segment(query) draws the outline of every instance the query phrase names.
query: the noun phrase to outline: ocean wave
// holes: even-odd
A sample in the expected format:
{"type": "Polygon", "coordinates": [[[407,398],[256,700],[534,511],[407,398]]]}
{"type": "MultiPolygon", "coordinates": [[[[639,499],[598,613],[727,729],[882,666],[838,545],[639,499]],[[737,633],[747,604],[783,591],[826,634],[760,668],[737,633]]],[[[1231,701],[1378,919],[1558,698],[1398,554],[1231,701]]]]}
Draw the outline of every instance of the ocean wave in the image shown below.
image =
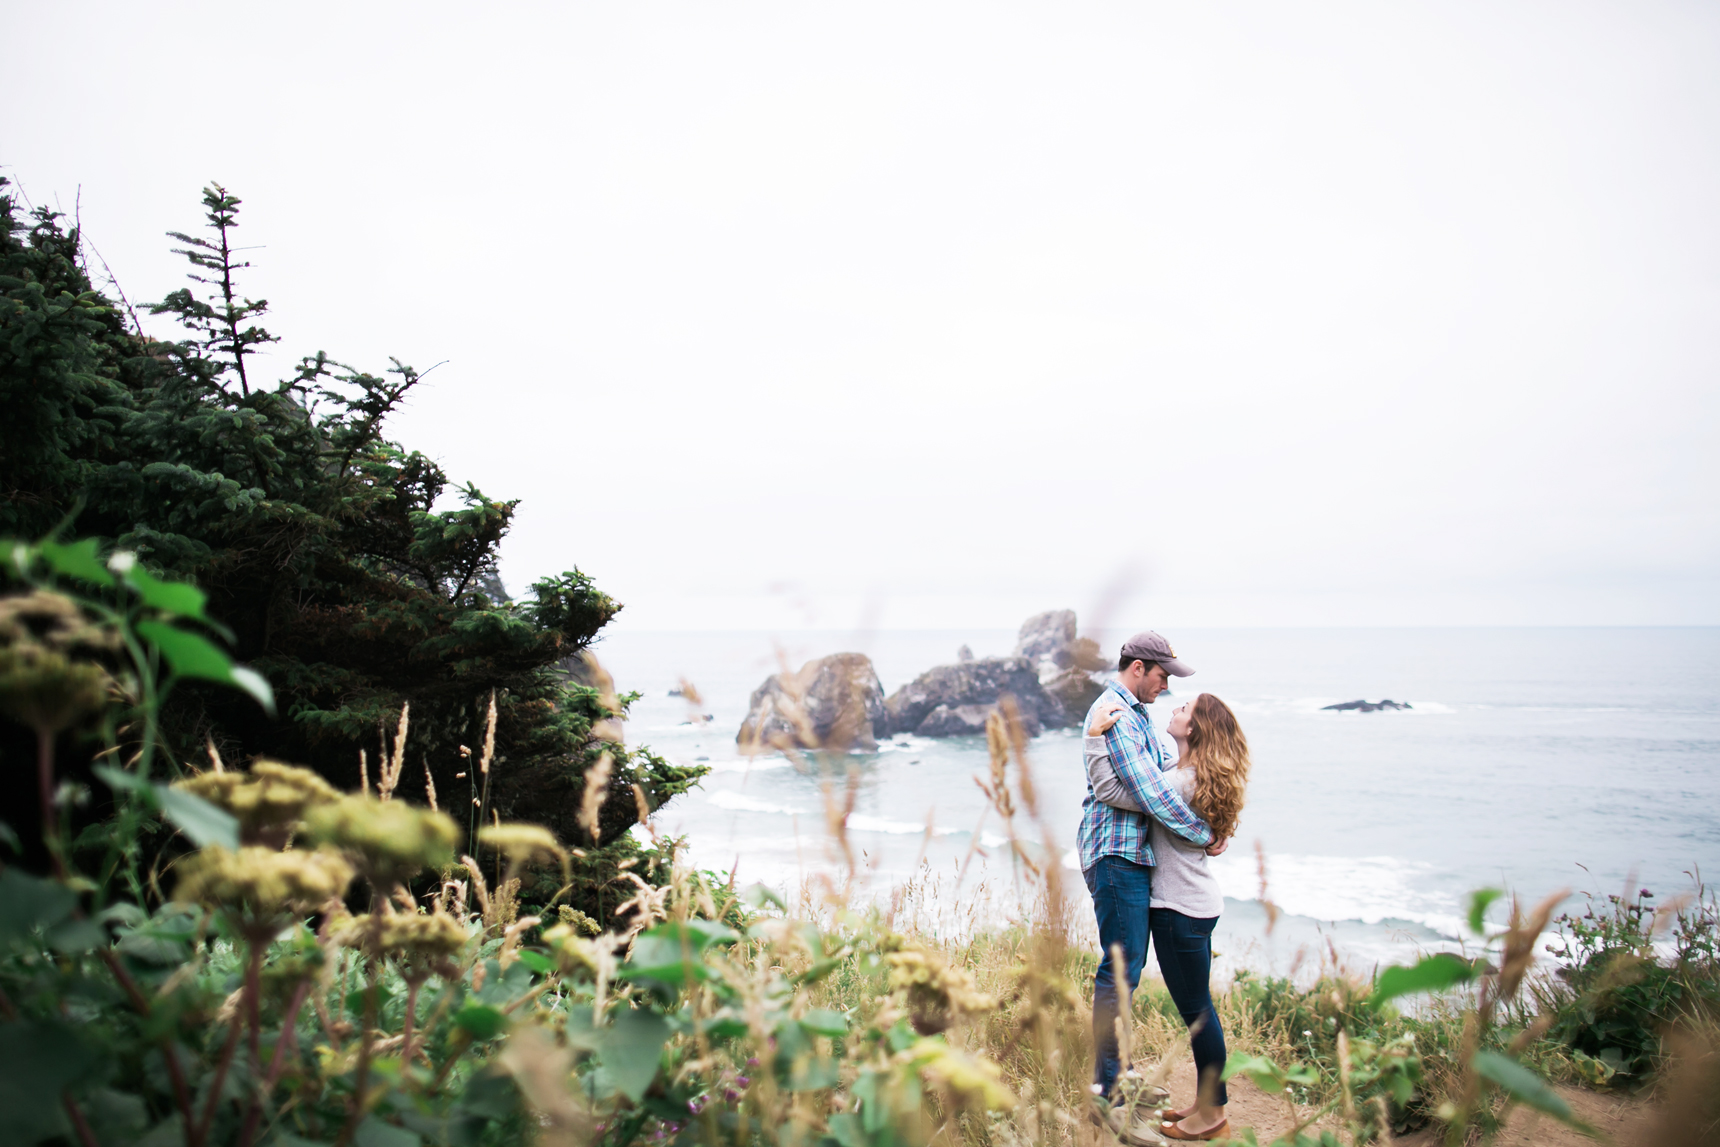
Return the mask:
{"type": "Polygon", "coordinates": [[[718,790],[707,794],[707,801],[717,807],[734,811],[738,811],[785,815],[808,815],[812,810],[795,806],[762,801],[731,790],[718,790]]]}
{"type": "MultiPolygon", "coordinates": [[[[1353,921],[1372,925],[1391,920],[1407,920],[1424,925],[1443,936],[1459,936],[1463,929],[1461,908],[1451,895],[1416,889],[1439,869],[1433,864],[1386,856],[1350,857],[1286,854],[1267,855],[1267,897],[1284,912],[1319,921],[1353,921]]],[[[1213,858],[1210,864],[1227,899],[1259,900],[1260,884],[1256,858],[1244,852],[1213,858]]]]}
{"type": "MultiPolygon", "coordinates": [[[[743,773],[770,771],[793,768],[793,763],[785,758],[778,757],[743,758],[697,761],[691,763],[702,765],[714,773],[743,773]]],[[[690,763],[683,761],[677,761],[681,764],[690,763]]]]}

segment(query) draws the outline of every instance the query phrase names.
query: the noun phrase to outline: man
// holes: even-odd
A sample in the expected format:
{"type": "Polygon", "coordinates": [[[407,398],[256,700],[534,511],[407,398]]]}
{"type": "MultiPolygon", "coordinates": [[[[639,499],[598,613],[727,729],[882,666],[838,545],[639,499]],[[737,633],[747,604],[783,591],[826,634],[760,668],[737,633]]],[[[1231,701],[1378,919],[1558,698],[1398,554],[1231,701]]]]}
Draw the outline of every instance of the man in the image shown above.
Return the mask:
{"type": "Polygon", "coordinates": [[[1116,952],[1120,951],[1126,982],[1121,989],[1122,999],[1132,999],[1147,954],[1153,856],[1149,842],[1149,817],[1159,820],[1167,829],[1217,855],[1225,846],[1215,843],[1210,828],[1186,804],[1162,775],[1168,760],[1146,709],[1166,688],[1170,676],[1187,677],[1194,673],[1159,634],[1147,630],[1132,637],[1121,646],[1118,676],[1088,711],[1085,727],[1090,727],[1101,705],[1120,697],[1127,709],[1104,736],[1117,777],[1144,813],[1116,808],[1098,801],[1090,788],[1083,804],[1077,843],[1085,880],[1093,900],[1101,945],[1101,958],[1095,981],[1093,1020],[1096,1059],[1094,1093],[1112,1100],[1120,1068],[1116,1027],[1119,993],[1115,972],[1116,952]]]}

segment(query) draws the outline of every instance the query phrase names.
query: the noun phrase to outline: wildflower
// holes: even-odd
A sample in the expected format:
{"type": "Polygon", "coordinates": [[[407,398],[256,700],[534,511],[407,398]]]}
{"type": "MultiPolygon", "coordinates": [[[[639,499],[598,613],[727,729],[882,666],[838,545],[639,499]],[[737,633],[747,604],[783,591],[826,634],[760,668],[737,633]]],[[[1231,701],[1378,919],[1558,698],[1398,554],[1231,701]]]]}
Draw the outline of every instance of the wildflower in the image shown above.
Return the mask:
{"type": "Polygon", "coordinates": [[[342,849],[353,858],[375,888],[386,890],[428,867],[450,864],[460,831],[451,818],[441,813],[415,808],[402,802],[387,802],[349,795],[336,802],[311,809],[306,819],[309,835],[318,842],[342,849]]]}
{"type": "Polygon", "coordinates": [[[889,982],[892,990],[902,995],[910,1012],[910,1023],[921,1035],[931,1035],[945,1030],[957,1016],[987,1011],[996,1007],[995,997],[978,992],[972,975],[965,970],[951,967],[936,955],[916,946],[905,946],[885,957],[891,969],[889,982]]]}
{"type": "Polygon", "coordinates": [[[270,760],[254,761],[249,773],[211,772],[177,782],[174,786],[218,805],[233,814],[239,822],[242,843],[285,847],[308,809],[338,801],[341,793],[321,777],[308,769],[270,760]]]}
{"type": "Polygon", "coordinates": [[[565,870],[568,864],[568,855],[551,831],[538,825],[523,823],[511,823],[480,828],[478,835],[480,842],[497,850],[508,858],[510,874],[523,866],[537,862],[559,861],[565,870]]]}
{"type": "Polygon", "coordinates": [[[235,853],[215,845],[201,850],[182,865],[174,899],[186,903],[196,903],[235,913],[249,926],[272,927],[287,910],[307,911],[343,895],[354,874],[351,866],[340,855],[327,851],[282,851],[256,846],[242,847],[235,853]]]}
{"type": "Polygon", "coordinates": [[[981,1057],[971,1057],[952,1048],[940,1038],[927,1038],[919,1041],[913,1048],[912,1061],[929,1079],[944,1086],[961,1098],[982,1105],[987,1109],[1000,1110],[1014,1107],[1017,1099],[1002,1082],[1000,1069],[997,1064],[981,1057]]]}
{"type": "Polygon", "coordinates": [[[49,734],[60,731],[100,712],[105,705],[110,678],[105,668],[89,659],[118,649],[118,636],[86,621],[78,606],[70,599],[43,589],[25,595],[0,598],[0,708],[19,722],[49,734]]]}

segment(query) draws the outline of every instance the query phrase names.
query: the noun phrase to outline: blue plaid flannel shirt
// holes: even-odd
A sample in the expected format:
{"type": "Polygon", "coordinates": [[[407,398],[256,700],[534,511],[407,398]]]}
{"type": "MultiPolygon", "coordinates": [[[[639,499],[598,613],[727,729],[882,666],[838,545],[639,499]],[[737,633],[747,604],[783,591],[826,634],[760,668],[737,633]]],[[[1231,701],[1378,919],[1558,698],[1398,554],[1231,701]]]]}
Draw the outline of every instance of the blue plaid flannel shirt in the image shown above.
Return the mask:
{"type": "Polygon", "coordinates": [[[1082,729],[1088,728],[1099,705],[1109,698],[1118,697],[1130,707],[1106,733],[1107,745],[1116,774],[1146,813],[1116,808],[1097,801],[1090,786],[1083,804],[1078,843],[1082,871],[1090,870],[1102,856],[1116,855],[1139,864],[1153,865],[1155,861],[1149,842],[1149,816],[1192,843],[1204,846],[1214,841],[1210,827],[1192,811],[1162,775],[1167,755],[1155,732],[1147,708],[1117,682],[1112,682],[1089,710],[1082,729]]]}

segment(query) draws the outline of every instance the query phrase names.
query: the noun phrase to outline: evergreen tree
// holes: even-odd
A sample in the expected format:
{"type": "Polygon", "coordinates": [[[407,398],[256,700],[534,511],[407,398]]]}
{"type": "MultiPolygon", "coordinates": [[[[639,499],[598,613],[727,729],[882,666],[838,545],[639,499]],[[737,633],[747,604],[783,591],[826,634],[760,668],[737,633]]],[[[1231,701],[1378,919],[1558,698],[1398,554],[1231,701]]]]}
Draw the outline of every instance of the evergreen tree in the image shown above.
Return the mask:
{"type": "MultiPolygon", "coordinates": [[[[209,238],[174,233],[209,299],[178,290],[150,310],[179,317],[194,337],[171,343],[132,336],[77,263],[77,236],[44,210],[22,223],[10,194],[0,194],[0,400],[19,416],[5,422],[0,532],[32,537],[78,510],[72,533],[101,536],[208,591],[211,611],[235,631],[238,655],[271,678],[282,716],[272,721],[229,691],[185,689],[163,719],[188,757],[208,740],[231,762],[263,755],[309,764],[342,788],[357,787],[360,749],[375,753],[408,701],[412,712],[404,793],[423,800],[426,770],[446,804],[470,803],[478,780],[461,746],[479,746],[491,694],[498,704],[497,755],[488,807],[501,817],[545,823],[572,845],[614,845],[636,821],[635,783],[653,807],[693,785],[702,773],[610,742],[602,736],[630,701],[574,679],[568,672],[620,607],[577,570],[537,582],[519,603],[494,594],[496,556],[518,503],[493,500],[471,484],[459,487],[460,508],[434,509],[450,480],[435,462],[384,437],[386,420],[423,377],[399,361],[378,377],[316,354],[275,385],[262,384],[253,350],[274,338],[256,324],[267,303],[240,297],[235,284],[238,199],[216,184],[203,193],[209,238]],[[606,753],[615,764],[595,843],[576,824],[587,768],[606,753]]],[[[616,862],[593,857],[593,870],[616,862]]]]}

